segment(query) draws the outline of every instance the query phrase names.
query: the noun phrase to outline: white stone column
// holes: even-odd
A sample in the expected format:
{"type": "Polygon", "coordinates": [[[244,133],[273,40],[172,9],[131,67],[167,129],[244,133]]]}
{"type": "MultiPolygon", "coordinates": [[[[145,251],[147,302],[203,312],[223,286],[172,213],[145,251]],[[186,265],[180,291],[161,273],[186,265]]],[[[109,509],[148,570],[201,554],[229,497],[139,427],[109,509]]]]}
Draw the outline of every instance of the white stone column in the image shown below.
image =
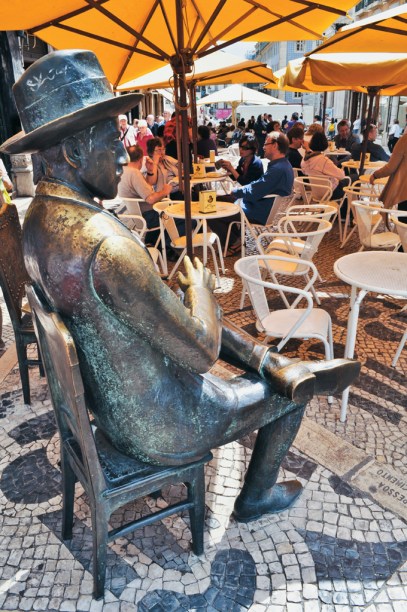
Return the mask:
{"type": "Polygon", "coordinates": [[[17,197],[30,196],[34,196],[35,190],[33,179],[33,168],[32,159],[30,154],[15,154],[10,156],[12,167],[12,181],[17,197]]]}

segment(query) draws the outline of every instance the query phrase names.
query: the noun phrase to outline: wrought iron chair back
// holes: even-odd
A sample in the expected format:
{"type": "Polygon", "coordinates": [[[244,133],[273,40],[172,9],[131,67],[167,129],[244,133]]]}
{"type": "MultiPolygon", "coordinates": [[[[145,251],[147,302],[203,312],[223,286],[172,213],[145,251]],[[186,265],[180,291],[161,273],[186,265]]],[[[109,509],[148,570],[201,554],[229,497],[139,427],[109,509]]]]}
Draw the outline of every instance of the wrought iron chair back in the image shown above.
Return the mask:
{"type": "Polygon", "coordinates": [[[24,402],[30,405],[29,365],[41,365],[40,359],[29,359],[27,355],[27,345],[37,343],[30,313],[22,313],[22,301],[25,294],[25,286],[30,280],[25,267],[22,248],[22,233],[16,205],[3,203],[0,207],[0,284],[14,331],[24,402]]]}

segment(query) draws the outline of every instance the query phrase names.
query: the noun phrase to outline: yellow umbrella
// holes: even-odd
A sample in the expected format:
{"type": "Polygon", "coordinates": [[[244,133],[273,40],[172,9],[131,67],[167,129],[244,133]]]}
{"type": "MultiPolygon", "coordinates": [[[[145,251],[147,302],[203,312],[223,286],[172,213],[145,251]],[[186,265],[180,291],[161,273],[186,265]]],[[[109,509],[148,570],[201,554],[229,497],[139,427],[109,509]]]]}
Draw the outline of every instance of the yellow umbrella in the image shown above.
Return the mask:
{"type": "Polygon", "coordinates": [[[308,55],[331,53],[358,53],[362,52],[367,53],[374,53],[378,50],[395,53],[404,53],[407,48],[407,4],[402,5],[385,11],[343,27],[333,36],[322,45],[312,51],[308,55]]]}
{"type": "MultiPolygon", "coordinates": [[[[298,60],[290,61],[281,80],[282,84],[293,88],[328,87],[333,87],[337,89],[352,89],[361,91],[365,90],[369,95],[369,105],[367,123],[371,121],[374,97],[379,94],[388,95],[402,94],[407,88],[407,53],[314,53],[298,60]]],[[[362,150],[361,170],[363,170],[367,141],[366,133],[362,150]]]]}
{"type": "Polygon", "coordinates": [[[324,31],[340,16],[346,16],[346,11],[355,4],[355,0],[324,0],[317,2],[298,0],[264,0],[257,2],[250,0],[146,0],[139,2],[119,0],[38,0],[34,3],[23,0],[15,0],[2,8],[1,28],[5,30],[25,29],[57,48],[88,48],[96,53],[108,77],[115,87],[159,67],[163,62],[168,62],[183,49],[184,66],[187,73],[192,61],[227,45],[243,39],[255,41],[320,39],[324,31]]]}
{"type": "MultiPolygon", "coordinates": [[[[193,73],[185,75],[188,84],[192,83],[196,86],[219,84],[244,83],[266,83],[271,82],[276,83],[272,70],[266,64],[251,60],[244,60],[240,57],[224,51],[215,51],[214,53],[195,60],[193,73]]],[[[122,91],[165,88],[173,86],[174,78],[172,66],[168,64],[150,73],[132,80],[117,87],[117,91],[122,91]]]]}
{"type": "Polygon", "coordinates": [[[185,174],[187,254],[192,254],[192,249],[189,189],[187,101],[185,75],[192,72],[195,60],[240,40],[258,41],[320,39],[324,30],[355,4],[355,0],[323,0],[316,2],[305,0],[167,0],[144,0],[140,2],[124,0],[38,0],[34,3],[24,0],[14,0],[2,7],[1,28],[5,30],[26,30],[57,48],[85,48],[95,52],[109,79],[115,87],[170,62],[175,76],[175,90],[182,121],[182,156],[185,174]]]}
{"type": "Polygon", "coordinates": [[[294,88],[299,87],[310,90],[317,87],[323,89],[327,88],[338,89],[367,90],[373,87],[387,96],[389,91],[407,87],[407,53],[326,53],[320,54],[316,53],[299,59],[290,61],[287,66],[280,83],[294,88]]]}
{"type": "MultiPolygon", "coordinates": [[[[306,85],[303,83],[299,86],[295,85],[291,85],[289,80],[287,76],[287,70],[288,66],[278,70],[273,73],[274,77],[278,84],[269,83],[265,85],[265,89],[279,89],[287,91],[299,92],[306,93],[316,93],[328,91],[336,91],[339,89],[336,87],[332,87],[328,86],[318,85],[310,81],[308,81],[306,85]]],[[[299,58],[300,62],[305,58],[299,58]]],[[[292,60],[292,62],[296,62],[299,60],[292,60]]]]}

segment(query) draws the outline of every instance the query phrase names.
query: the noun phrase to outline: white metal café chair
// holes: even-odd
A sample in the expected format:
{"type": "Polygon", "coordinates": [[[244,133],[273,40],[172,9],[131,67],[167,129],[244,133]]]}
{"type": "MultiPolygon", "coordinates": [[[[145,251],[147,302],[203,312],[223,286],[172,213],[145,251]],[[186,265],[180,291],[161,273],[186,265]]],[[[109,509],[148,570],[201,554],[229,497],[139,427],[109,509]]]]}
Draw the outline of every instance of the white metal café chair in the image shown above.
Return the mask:
{"type": "Polygon", "coordinates": [[[351,205],[354,212],[355,219],[357,226],[361,246],[359,251],[363,251],[366,248],[378,250],[379,249],[385,249],[397,251],[401,243],[398,233],[386,230],[384,231],[378,231],[383,225],[383,220],[386,214],[391,215],[393,211],[390,209],[386,209],[377,205],[375,206],[367,204],[365,201],[354,200],[351,205]]]}
{"type": "MultiPolygon", "coordinates": [[[[303,264],[304,261],[312,261],[325,234],[332,229],[332,225],[328,220],[304,216],[292,216],[288,215],[281,218],[276,232],[264,232],[256,240],[257,247],[260,253],[266,255],[282,255],[288,259],[267,264],[267,270],[272,276],[273,280],[277,280],[275,275],[308,276],[308,266],[303,264]],[[303,226],[308,226],[307,231],[302,231],[303,226]]],[[[319,298],[312,284],[310,288],[316,302],[320,304],[319,298]]],[[[242,293],[241,308],[243,307],[245,293],[242,293]]],[[[285,303],[287,298],[282,296],[285,303]]]]}
{"type": "Polygon", "coordinates": [[[317,204],[295,204],[291,205],[286,209],[285,214],[286,216],[295,215],[293,216],[302,215],[324,219],[332,223],[335,219],[337,215],[337,208],[331,204],[319,203],[317,204]]]}
{"type": "MultiPolygon", "coordinates": [[[[302,216],[285,216],[280,219],[276,232],[264,232],[257,237],[256,242],[257,249],[261,255],[269,255],[284,256],[287,260],[264,262],[264,273],[269,274],[273,282],[277,282],[277,275],[290,276],[308,276],[308,265],[303,265],[303,261],[312,261],[325,234],[332,229],[332,225],[328,220],[302,216]],[[308,226],[307,232],[302,230],[303,226],[308,226]]],[[[312,284],[310,289],[318,306],[320,301],[312,284]]],[[[244,305],[246,292],[244,286],[240,303],[240,310],[244,305]]],[[[287,307],[290,306],[283,292],[281,296],[287,307]]],[[[294,303],[298,303],[298,298],[294,303]]]]}
{"type": "MultiPolygon", "coordinates": [[[[407,211],[392,211],[392,214],[390,215],[390,219],[398,233],[404,253],[407,253],[407,211]],[[400,217],[404,217],[403,221],[400,221],[400,217]]],[[[407,341],[407,328],[402,337],[397,349],[396,353],[392,362],[392,366],[395,367],[403,349],[407,341]]]]}
{"type": "MultiPolygon", "coordinates": [[[[338,199],[332,199],[333,190],[331,181],[328,177],[312,176],[303,176],[295,178],[294,182],[294,189],[298,190],[302,197],[304,204],[310,204],[325,203],[334,206],[337,211],[338,226],[340,239],[342,242],[342,231],[340,210],[343,205],[345,199],[345,195],[338,199]]],[[[351,179],[347,177],[346,179],[350,186],[351,179]]],[[[332,219],[333,224],[336,219],[332,219]]]]}
{"type": "MultiPolygon", "coordinates": [[[[357,228],[355,221],[353,226],[348,233],[350,227],[351,219],[352,201],[357,200],[364,201],[368,204],[383,206],[380,203],[380,193],[378,190],[376,185],[370,185],[369,183],[365,183],[361,181],[356,181],[351,185],[344,188],[345,195],[347,200],[347,211],[342,234],[342,239],[340,247],[342,249],[347,243],[356,230],[357,228]]],[[[378,216],[376,220],[380,219],[378,216]]]]}
{"type": "MultiPolygon", "coordinates": [[[[274,198],[274,201],[265,224],[263,225],[249,222],[245,215],[245,226],[255,240],[263,232],[272,229],[279,217],[285,214],[287,207],[289,207],[294,198],[294,194],[290,194],[289,196],[280,196],[276,194],[270,194],[265,197],[265,199],[274,198]]],[[[225,257],[228,250],[231,230],[234,224],[240,227],[241,223],[240,221],[232,221],[229,225],[224,248],[224,255],[225,257]]],[[[241,206],[241,198],[235,202],[241,206]]]]}
{"type": "MultiPolygon", "coordinates": [[[[291,338],[304,339],[314,338],[323,342],[326,360],[334,357],[331,317],[325,310],[313,307],[312,295],[310,290],[319,274],[313,262],[298,259],[293,262],[307,268],[307,282],[303,289],[282,284],[277,281],[271,282],[262,278],[262,273],[265,263],[271,267],[285,263],[292,264],[293,260],[284,255],[250,255],[235,262],[235,270],[241,279],[249,295],[256,318],[256,327],[258,331],[266,334],[265,343],[271,338],[280,338],[276,348],[279,353],[291,338]],[[305,299],[306,303],[306,308],[297,308],[292,305],[284,309],[270,310],[265,289],[274,290],[281,295],[292,294],[298,296],[294,303],[305,299]]],[[[327,399],[332,404],[332,396],[327,399]]]]}
{"type": "Polygon", "coordinates": [[[397,210],[391,210],[390,219],[394,226],[399,236],[401,243],[404,252],[407,253],[407,211],[397,210]],[[404,218],[402,222],[400,218],[404,218]]]}
{"type": "MultiPolygon", "coordinates": [[[[147,231],[147,225],[144,217],[133,214],[118,214],[118,218],[127,226],[130,231],[138,236],[143,242],[147,231]]],[[[154,263],[156,270],[161,274],[166,274],[164,262],[160,251],[155,245],[154,247],[148,246],[147,248],[154,263]]]]}
{"type": "MultiPolygon", "coordinates": [[[[139,205],[145,201],[141,198],[128,198],[120,197],[124,207],[119,207],[117,210],[118,215],[122,214],[126,214],[142,216],[141,210],[139,205]]],[[[155,227],[146,229],[146,234],[150,233],[148,232],[158,231],[160,230],[160,226],[158,225],[155,227]]],[[[167,206],[170,200],[162,200],[167,202],[167,206]]],[[[157,247],[157,243],[155,246],[157,247]]]]}
{"type": "MultiPolygon", "coordinates": [[[[164,208],[160,214],[160,219],[163,227],[170,237],[171,243],[171,247],[176,250],[181,251],[180,255],[167,279],[172,278],[182,261],[187,251],[186,244],[186,236],[180,236],[174,218],[167,215],[164,208]]],[[[222,273],[225,274],[225,269],[220,240],[217,234],[209,230],[206,232],[207,246],[211,252],[218,284],[220,286],[220,281],[219,268],[216,253],[214,247],[215,243],[217,247],[222,273]]],[[[199,233],[193,233],[192,238],[193,248],[203,248],[204,244],[205,234],[201,232],[199,233]]],[[[165,241],[162,247],[165,248],[165,241]]]]}

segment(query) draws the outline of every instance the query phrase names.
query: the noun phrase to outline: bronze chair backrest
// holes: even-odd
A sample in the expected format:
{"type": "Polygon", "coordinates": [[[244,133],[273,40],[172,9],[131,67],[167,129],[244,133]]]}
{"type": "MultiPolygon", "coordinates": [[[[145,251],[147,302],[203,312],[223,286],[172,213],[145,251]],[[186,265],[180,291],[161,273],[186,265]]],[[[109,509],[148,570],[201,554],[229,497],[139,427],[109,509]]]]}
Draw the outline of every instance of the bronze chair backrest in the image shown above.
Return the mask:
{"type": "Polygon", "coordinates": [[[0,284],[12,323],[14,329],[20,325],[22,316],[21,309],[22,298],[25,296],[25,284],[30,281],[25,267],[22,248],[22,232],[17,210],[15,205],[3,204],[0,208],[0,284]]]}
{"type": "Polygon", "coordinates": [[[51,311],[38,291],[32,286],[27,286],[27,293],[33,316],[33,321],[46,375],[52,402],[61,438],[61,446],[68,444],[77,458],[81,462],[82,474],[97,497],[107,487],[98,456],[84,396],[84,389],[75,345],[72,337],[59,315],[51,311]]]}

